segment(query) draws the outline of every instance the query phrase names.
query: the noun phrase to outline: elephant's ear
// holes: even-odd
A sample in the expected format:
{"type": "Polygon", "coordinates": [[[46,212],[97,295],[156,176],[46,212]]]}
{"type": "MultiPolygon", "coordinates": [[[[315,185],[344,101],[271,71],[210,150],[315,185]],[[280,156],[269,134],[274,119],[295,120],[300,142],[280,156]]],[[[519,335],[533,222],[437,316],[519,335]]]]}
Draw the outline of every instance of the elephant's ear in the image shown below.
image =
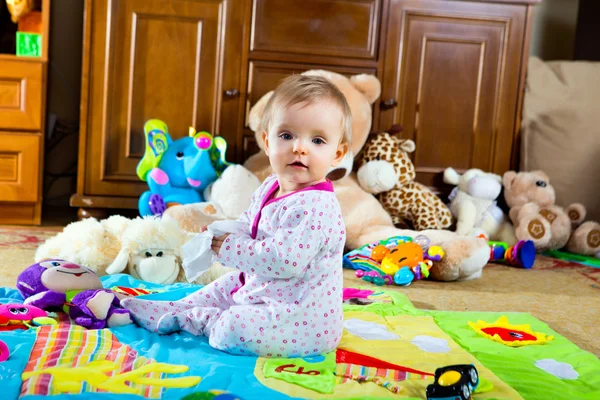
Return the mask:
{"type": "Polygon", "coordinates": [[[220,174],[232,163],[226,162],[225,156],[227,145],[226,140],[219,136],[216,136],[212,145],[209,151],[211,162],[218,176],[222,175],[220,174]]]}
{"type": "Polygon", "coordinates": [[[162,156],[172,142],[172,140],[169,135],[167,126],[163,121],[156,119],[151,119],[146,122],[144,126],[145,148],[145,152],[143,157],[138,164],[136,170],[137,175],[142,181],[146,181],[146,176],[150,170],[157,167],[162,156]]]}

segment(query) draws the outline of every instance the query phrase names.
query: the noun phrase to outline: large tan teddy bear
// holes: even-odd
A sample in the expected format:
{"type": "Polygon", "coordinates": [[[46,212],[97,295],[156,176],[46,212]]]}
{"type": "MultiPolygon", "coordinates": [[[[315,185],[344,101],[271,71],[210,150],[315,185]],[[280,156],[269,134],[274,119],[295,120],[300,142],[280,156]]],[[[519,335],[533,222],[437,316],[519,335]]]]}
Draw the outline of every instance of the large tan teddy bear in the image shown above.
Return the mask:
{"type": "Polygon", "coordinates": [[[415,142],[409,139],[403,139],[398,136],[402,129],[399,125],[395,125],[389,132],[380,132],[370,135],[360,154],[356,157],[355,162],[358,168],[357,175],[359,183],[364,190],[375,195],[386,211],[390,214],[395,225],[400,225],[409,220],[416,230],[449,228],[452,224],[452,215],[450,209],[428,188],[424,185],[414,181],[416,174],[414,165],[411,160],[409,154],[415,150],[415,142]]]}
{"type": "MultiPolygon", "coordinates": [[[[394,236],[402,235],[414,237],[420,234],[426,235],[432,243],[441,245],[446,250],[446,255],[442,261],[434,264],[430,274],[433,279],[445,281],[472,279],[480,276],[483,268],[489,259],[489,247],[484,240],[473,237],[460,236],[452,232],[444,230],[428,230],[424,231],[402,230],[395,227],[390,215],[373,195],[363,190],[357,181],[356,174],[350,173],[352,157],[360,152],[368,137],[372,120],[372,105],[380,94],[380,82],[372,75],[360,74],[349,78],[336,73],[320,70],[313,70],[302,73],[306,75],[323,76],[339,88],[346,97],[353,116],[351,154],[341,168],[330,172],[328,177],[334,181],[334,189],[339,201],[346,226],[348,249],[353,249],[367,243],[371,243],[394,236]]],[[[186,220],[187,229],[199,231],[200,227],[212,221],[203,217],[202,212],[197,205],[191,204],[169,208],[164,215],[177,220],[186,220]]],[[[262,150],[247,160],[244,166],[262,181],[272,172],[266,154],[262,150]]],[[[266,104],[273,92],[268,92],[251,109],[249,115],[249,126],[256,134],[257,143],[262,146],[261,132],[256,131],[266,104]]],[[[235,199],[236,193],[231,191],[230,196],[235,199]]]]}

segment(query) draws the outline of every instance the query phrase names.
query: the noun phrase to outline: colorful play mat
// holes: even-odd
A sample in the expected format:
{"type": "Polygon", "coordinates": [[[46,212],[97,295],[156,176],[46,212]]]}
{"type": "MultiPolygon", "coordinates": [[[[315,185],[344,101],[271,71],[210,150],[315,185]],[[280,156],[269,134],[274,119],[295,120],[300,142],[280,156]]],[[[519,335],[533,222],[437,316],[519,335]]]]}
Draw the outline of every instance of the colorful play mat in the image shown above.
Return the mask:
{"type": "MultiPolygon", "coordinates": [[[[600,399],[600,359],[582,350],[542,322],[527,314],[511,313],[425,311],[416,309],[404,295],[374,286],[345,289],[345,328],[342,340],[336,352],[317,357],[286,359],[270,359],[229,355],[211,348],[205,339],[184,333],[160,336],[133,325],[113,329],[89,330],[70,324],[64,314],[56,314],[59,324],[23,330],[0,331],[0,340],[5,343],[10,354],[8,359],[0,363],[0,384],[3,400],[40,398],[47,395],[57,395],[57,399],[216,399],[336,399],[424,399],[427,385],[433,384],[435,369],[456,364],[475,365],[481,380],[472,399],[506,399],[549,400],[600,399]]],[[[142,289],[134,294],[156,291],[148,296],[165,300],[180,298],[198,289],[196,285],[182,284],[161,286],[135,280],[127,275],[102,277],[103,286],[142,289]]],[[[15,289],[0,288],[0,303],[19,303],[23,300],[15,289]]]]}

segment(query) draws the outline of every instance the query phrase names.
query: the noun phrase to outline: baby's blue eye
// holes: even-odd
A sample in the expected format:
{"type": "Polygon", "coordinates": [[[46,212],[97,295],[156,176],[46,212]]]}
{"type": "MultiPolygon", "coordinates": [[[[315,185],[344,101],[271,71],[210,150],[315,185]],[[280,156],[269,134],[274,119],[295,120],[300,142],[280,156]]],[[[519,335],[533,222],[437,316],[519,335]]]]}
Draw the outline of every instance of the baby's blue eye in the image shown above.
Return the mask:
{"type": "Polygon", "coordinates": [[[323,139],[319,138],[315,138],[311,141],[315,144],[320,145],[325,143],[325,141],[323,139]]]}
{"type": "Polygon", "coordinates": [[[280,135],[281,138],[285,140],[291,140],[293,138],[291,134],[289,133],[284,133],[280,135]]]}

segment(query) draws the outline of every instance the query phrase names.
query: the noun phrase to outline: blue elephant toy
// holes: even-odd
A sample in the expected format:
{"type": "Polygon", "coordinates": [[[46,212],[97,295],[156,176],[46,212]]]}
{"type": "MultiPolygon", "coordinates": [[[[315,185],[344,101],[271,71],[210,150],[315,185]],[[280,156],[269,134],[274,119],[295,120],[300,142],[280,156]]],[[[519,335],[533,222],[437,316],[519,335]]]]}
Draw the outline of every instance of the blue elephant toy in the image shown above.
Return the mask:
{"type": "Polygon", "coordinates": [[[167,126],[162,120],[152,119],[145,122],[144,131],[146,146],[145,153],[138,165],[136,171],[139,178],[148,183],[149,189],[140,196],[138,204],[139,211],[141,216],[155,215],[162,215],[169,204],[186,204],[204,201],[203,192],[206,187],[217,179],[230,164],[225,160],[226,142],[222,137],[214,137],[206,132],[197,132],[191,127],[189,136],[173,141],[169,135],[167,126]]]}

